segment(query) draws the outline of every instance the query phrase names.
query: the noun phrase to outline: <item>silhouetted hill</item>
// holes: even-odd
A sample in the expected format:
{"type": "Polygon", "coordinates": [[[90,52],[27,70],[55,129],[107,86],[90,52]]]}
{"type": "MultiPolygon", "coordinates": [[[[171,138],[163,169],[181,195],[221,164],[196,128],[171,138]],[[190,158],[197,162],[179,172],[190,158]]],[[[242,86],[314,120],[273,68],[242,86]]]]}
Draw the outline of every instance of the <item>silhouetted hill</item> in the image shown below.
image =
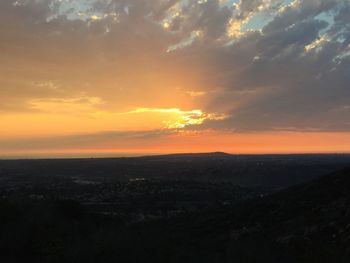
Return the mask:
{"type": "Polygon", "coordinates": [[[158,244],[149,251],[163,250],[174,254],[170,258],[176,257],[175,253],[182,256],[169,262],[317,262],[350,262],[350,169],[347,169],[283,191],[264,198],[248,201],[224,210],[207,212],[188,218],[167,223],[159,230],[159,224],[150,228],[138,228],[139,235],[146,239],[142,242],[147,243],[148,237],[152,236],[152,242],[158,244]],[[157,240],[154,233],[158,233],[159,240],[157,240]]]}
{"type": "Polygon", "coordinates": [[[227,250],[232,257],[236,253],[244,258],[271,258],[265,262],[349,262],[350,258],[350,168],[330,175],[319,178],[309,183],[291,188],[261,200],[249,202],[245,207],[237,208],[239,215],[234,212],[228,215],[232,217],[230,225],[230,245],[227,250]],[[248,254],[247,247],[255,248],[248,254]]]}
{"type": "Polygon", "coordinates": [[[158,155],[148,156],[138,157],[141,158],[149,158],[156,159],[154,158],[161,159],[179,159],[184,158],[188,159],[197,158],[227,158],[235,156],[233,155],[228,153],[222,152],[210,152],[206,153],[180,153],[176,154],[158,155]]]}

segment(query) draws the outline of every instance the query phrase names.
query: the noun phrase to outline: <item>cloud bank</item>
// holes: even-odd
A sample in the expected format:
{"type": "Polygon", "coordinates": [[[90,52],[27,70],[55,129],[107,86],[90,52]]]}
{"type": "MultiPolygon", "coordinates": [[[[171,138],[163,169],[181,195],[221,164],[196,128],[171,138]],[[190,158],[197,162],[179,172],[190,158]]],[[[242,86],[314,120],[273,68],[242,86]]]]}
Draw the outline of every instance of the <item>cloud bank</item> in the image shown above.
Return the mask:
{"type": "Polygon", "coordinates": [[[213,129],[246,132],[271,131],[285,131],[350,132],[350,1],[346,0],[277,0],[232,1],[227,0],[84,0],[8,0],[0,3],[0,119],[18,114],[51,114],[52,108],[66,110],[59,113],[69,116],[76,114],[92,114],[96,117],[98,112],[114,114],[141,109],[178,109],[184,113],[200,109],[204,116],[225,116],[225,118],[209,118],[184,128],[195,130],[213,129]]]}

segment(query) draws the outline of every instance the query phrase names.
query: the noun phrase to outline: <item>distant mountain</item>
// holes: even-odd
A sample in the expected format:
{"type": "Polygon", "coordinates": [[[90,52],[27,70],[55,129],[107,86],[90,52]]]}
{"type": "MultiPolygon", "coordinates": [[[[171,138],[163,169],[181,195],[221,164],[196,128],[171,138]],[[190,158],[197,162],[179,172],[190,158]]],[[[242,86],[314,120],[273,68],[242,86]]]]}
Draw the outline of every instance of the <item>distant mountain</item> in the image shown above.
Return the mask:
{"type": "Polygon", "coordinates": [[[222,152],[209,152],[207,153],[182,153],[172,154],[158,155],[148,156],[138,157],[141,158],[150,158],[155,159],[155,158],[159,159],[184,158],[222,158],[233,157],[234,155],[228,153],[222,152]]]}

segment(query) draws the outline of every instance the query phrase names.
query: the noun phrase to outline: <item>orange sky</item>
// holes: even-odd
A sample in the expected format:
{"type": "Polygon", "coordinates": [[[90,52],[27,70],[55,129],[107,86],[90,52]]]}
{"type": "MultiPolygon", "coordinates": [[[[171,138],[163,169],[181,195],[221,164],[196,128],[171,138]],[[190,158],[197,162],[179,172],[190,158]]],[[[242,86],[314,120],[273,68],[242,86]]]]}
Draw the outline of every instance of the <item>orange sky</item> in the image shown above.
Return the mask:
{"type": "MultiPolygon", "coordinates": [[[[212,131],[207,131],[195,132],[192,131],[188,132],[176,132],[169,134],[160,134],[150,137],[142,135],[138,135],[123,137],[115,137],[103,136],[90,140],[79,140],[77,136],[72,140],[60,137],[49,139],[57,141],[54,144],[39,140],[39,145],[35,145],[33,142],[29,143],[29,148],[23,147],[16,145],[15,149],[7,149],[6,154],[2,157],[83,157],[116,156],[132,156],[152,154],[184,153],[189,152],[207,152],[222,151],[235,154],[262,154],[285,153],[350,153],[350,135],[347,133],[311,133],[285,132],[251,133],[247,134],[243,133],[212,131]]],[[[24,145],[28,145],[28,141],[24,141],[24,145]]]]}
{"type": "Polygon", "coordinates": [[[278,9],[269,1],[251,1],[249,5],[235,0],[190,1],[174,0],[149,1],[145,0],[113,0],[108,6],[106,1],[52,1],[38,0],[18,1],[0,1],[0,106],[0,158],[11,156],[31,157],[36,156],[131,155],[168,153],[224,151],[231,153],[261,153],[350,152],[350,111],[349,74],[350,48],[335,36],[350,34],[345,19],[341,19],[343,6],[334,1],[328,6],[317,0],[312,6],[305,1],[282,1],[278,9]],[[339,24],[331,23],[337,15],[339,24]]]}

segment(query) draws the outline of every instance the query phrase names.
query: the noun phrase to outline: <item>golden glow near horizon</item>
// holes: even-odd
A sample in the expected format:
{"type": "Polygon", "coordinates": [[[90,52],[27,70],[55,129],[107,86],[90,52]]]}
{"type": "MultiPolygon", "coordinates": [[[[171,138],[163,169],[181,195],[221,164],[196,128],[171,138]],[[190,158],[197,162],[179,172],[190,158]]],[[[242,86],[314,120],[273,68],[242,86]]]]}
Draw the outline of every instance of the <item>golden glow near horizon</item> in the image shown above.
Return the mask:
{"type": "Polygon", "coordinates": [[[213,113],[205,113],[200,110],[182,110],[178,108],[139,108],[126,112],[119,112],[105,111],[97,108],[104,103],[99,97],[78,97],[65,99],[35,100],[30,101],[33,110],[37,110],[39,112],[1,115],[0,120],[4,125],[1,131],[2,137],[13,138],[13,137],[22,138],[42,136],[72,135],[76,134],[106,132],[107,131],[137,131],[156,130],[160,129],[165,130],[182,129],[186,127],[200,125],[209,120],[224,120],[227,116],[223,114],[213,113]],[[25,131],[18,128],[25,125],[25,131]]]}
{"type": "Polygon", "coordinates": [[[48,156],[57,157],[72,156],[70,157],[91,156],[114,156],[160,154],[196,152],[208,152],[221,151],[236,154],[271,154],[278,153],[282,154],[299,153],[350,153],[349,149],[350,145],[350,136],[346,133],[310,133],[292,132],[240,133],[205,130],[203,131],[193,131],[173,132],[166,135],[161,135],[161,132],[155,133],[150,138],[148,135],[136,134],[126,137],[117,135],[114,137],[110,134],[101,134],[101,138],[95,136],[78,138],[72,137],[58,137],[52,142],[46,140],[44,145],[33,145],[33,142],[29,142],[32,147],[34,147],[29,149],[22,146],[27,142],[24,141],[12,148],[0,153],[0,157],[22,156],[27,157],[33,156],[38,157],[48,156]]]}

